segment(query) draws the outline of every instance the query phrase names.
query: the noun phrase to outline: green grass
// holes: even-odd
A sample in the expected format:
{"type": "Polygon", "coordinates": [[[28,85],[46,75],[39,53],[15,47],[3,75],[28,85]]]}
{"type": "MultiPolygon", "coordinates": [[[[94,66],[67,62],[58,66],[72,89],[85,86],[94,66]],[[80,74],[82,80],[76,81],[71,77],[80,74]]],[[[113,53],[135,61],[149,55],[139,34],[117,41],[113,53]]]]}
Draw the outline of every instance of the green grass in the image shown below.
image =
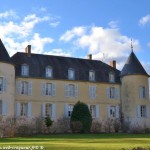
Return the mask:
{"type": "MultiPolygon", "coordinates": [[[[150,134],[64,134],[60,135],[56,135],[38,136],[30,137],[6,138],[0,139],[0,148],[4,146],[18,146],[22,147],[25,146],[27,147],[32,146],[44,146],[44,150],[118,150],[124,148],[131,148],[140,146],[141,147],[150,147],[150,134]]],[[[40,150],[40,147],[36,148],[40,150]]]]}

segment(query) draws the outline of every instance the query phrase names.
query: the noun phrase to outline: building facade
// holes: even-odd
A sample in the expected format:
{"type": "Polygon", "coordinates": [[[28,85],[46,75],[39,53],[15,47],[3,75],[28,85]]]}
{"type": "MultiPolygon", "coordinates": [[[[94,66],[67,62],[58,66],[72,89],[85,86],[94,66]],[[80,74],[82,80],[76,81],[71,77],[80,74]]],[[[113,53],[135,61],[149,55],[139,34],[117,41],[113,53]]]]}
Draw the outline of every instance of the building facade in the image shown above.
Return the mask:
{"type": "Polygon", "coordinates": [[[73,110],[73,107],[77,101],[81,101],[87,104],[92,115],[92,118],[101,121],[110,118],[122,118],[126,121],[128,121],[133,124],[138,123],[141,125],[150,125],[150,109],[148,75],[135,55],[133,51],[131,53],[121,72],[116,69],[116,62],[112,60],[111,65],[109,65],[97,60],[92,60],[92,55],[89,55],[87,59],[84,59],[65,57],[37,54],[31,53],[31,47],[29,44],[25,50],[25,53],[19,52],[10,57],[1,40],[0,41],[0,115],[7,117],[10,116],[34,118],[39,116],[44,117],[48,115],[54,120],[65,117],[70,117],[73,110]]]}

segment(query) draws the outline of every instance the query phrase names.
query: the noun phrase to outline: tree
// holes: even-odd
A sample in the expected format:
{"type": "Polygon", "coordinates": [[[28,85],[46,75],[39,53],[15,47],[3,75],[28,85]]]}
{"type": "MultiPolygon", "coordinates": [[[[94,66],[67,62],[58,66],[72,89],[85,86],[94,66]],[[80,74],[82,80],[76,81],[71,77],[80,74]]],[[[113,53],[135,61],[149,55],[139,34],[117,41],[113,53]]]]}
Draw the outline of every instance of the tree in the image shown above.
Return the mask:
{"type": "Polygon", "coordinates": [[[49,127],[52,125],[53,121],[51,120],[50,116],[46,116],[45,119],[45,124],[48,128],[49,127]]]}
{"type": "Polygon", "coordinates": [[[72,131],[75,132],[89,132],[91,127],[92,121],[92,117],[88,107],[85,103],[78,101],[75,105],[73,109],[73,111],[71,115],[71,121],[70,119],[71,127],[72,131]]]}

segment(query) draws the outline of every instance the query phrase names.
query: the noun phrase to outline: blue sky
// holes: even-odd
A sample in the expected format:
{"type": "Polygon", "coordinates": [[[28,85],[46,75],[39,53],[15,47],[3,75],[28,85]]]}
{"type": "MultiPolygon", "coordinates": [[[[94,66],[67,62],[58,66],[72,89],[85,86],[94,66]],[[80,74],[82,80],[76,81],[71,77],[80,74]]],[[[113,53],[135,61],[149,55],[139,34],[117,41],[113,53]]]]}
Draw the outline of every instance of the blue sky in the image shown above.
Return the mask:
{"type": "Polygon", "coordinates": [[[121,69],[131,51],[131,38],[133,42],[134,51],[148,72],[150,73],[150,12],[149,5],[150,7],[150,0],[75,0],[8,0],[3,1],[1,0],[0,13],[0,37],[5,45],[10,55],[12,55],[18,51],[23,52],[25,47],[30,43],[32,46],[32,52],[46,54],[67,56],[85,58],[90,52],[93,56],[93,59],[101,60],[107,63],[113,59],[117,60],[117,67],[121,69]]]}

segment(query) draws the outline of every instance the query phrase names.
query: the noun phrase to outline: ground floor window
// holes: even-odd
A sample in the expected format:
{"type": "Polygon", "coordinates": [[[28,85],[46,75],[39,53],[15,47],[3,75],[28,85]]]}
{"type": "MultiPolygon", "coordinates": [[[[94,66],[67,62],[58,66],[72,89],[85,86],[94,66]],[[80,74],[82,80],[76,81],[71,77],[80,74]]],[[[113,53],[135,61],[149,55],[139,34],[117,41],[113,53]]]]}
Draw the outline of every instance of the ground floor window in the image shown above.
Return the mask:
{"type": "Polygon", "coordinates": [[[20,115],[23,116],[27,116],[28,114],[28,104],[26,103],[21,103],[20,115]]]}

